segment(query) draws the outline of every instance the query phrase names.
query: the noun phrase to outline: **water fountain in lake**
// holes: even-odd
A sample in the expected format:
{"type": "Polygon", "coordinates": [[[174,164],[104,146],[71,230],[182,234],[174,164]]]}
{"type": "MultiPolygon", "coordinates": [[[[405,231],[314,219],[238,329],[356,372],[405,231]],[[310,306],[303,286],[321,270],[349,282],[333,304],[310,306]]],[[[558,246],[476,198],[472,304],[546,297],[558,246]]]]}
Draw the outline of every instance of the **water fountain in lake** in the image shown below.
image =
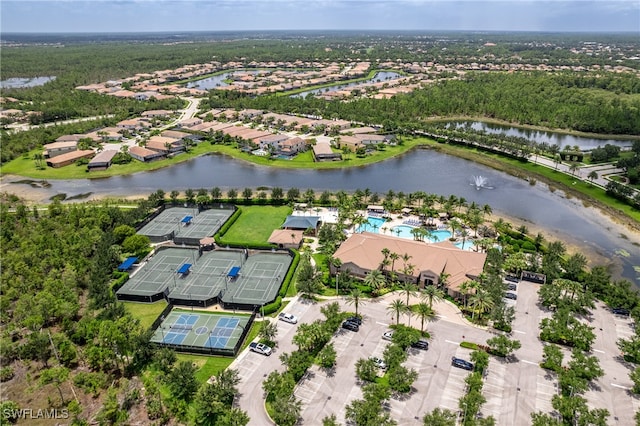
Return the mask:
{"type": "Polygon", "coordinates": [[[493,187],[487,186],[487,180],[485,177],[481,176],[475,176],[473,177],[473,181],[471,184],[475,186],[477,190],[484,189],[493,189],[493,187]]]}

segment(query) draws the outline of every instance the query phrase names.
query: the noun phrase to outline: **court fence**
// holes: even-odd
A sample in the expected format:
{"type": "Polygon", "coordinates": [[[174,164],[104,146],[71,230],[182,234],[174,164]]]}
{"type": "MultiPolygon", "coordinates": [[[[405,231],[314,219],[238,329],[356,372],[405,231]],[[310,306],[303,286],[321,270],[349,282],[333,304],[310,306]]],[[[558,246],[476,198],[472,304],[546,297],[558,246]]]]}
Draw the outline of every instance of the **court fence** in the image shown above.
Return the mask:
{"type": "MultiPolygon", "coordinates": [[[[245,339],[251,328],[256,316],[256,312],[253,312],[249,319],[240,336],[233,348],[210,348],[198,346],[166,343],[152,342],[152,344],[158,347],[166,347],[177,351],[175,352],[215,356],[222,356],[235,357],[242,346],[245,339]]],[[[152,330],[156,330],[169,313],[173,307],[170,303],[156,320],[152,326],[152,330]]]]}

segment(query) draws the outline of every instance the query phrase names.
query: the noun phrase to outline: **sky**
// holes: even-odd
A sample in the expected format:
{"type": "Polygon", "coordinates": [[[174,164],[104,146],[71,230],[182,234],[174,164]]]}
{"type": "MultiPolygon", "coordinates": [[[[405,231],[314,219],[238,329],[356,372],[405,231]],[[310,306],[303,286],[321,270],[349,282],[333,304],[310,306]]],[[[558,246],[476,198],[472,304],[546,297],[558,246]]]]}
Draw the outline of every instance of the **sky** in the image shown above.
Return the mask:
{"type": "Polygon", "coordinates": [[[0,28],[2,32],[132,32],[226,31],[249,30],[412,30],[517,31],[608,32],[627,31],[640,33],[640,0],[513,0],[507,1],[461,0],[89,0],[0,0],[0,28]]]}

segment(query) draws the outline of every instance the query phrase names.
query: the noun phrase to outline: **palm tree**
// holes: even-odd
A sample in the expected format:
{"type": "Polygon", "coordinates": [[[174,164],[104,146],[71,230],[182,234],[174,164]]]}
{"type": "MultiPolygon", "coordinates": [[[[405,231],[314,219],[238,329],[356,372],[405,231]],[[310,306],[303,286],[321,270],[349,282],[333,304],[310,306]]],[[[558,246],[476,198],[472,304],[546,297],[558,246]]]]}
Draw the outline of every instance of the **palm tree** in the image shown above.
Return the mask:
{"type": "Polygon", "coordinates": [[[444,292],[440,289],[433,285],[427,285],[423,290],[421,294],[422,299],[427,302],[430,309],[432,309],[433,301],[438,302],[444,299],[444,292]]]}
{"type": "Polygon", "coordinates": [[[376,269],[369,272],[365,278],[364,281],[365,284],[373,289],[376,294],[383,288],[385,287],[387,283],[384,274],[376,269]]]}
{"type": "Polygon", "coordinates": [[[483,290],[475,292],[477,293],[470,298],[470,304],[473,308],[472,315],[472,320],[476,312],[477,312],[481,315],[489,311],[493,308],[495,304],[489,293],[483,290]]]}
{"type": "Polygon", "coordinates": [[[424,322],[433,320],[435,317],[435,313],[431,307],[425,303],[420,303],[415,306],[415,312],[417,316],[421,319],[421,332],[425,331],[424,330],[424,322]]]}
{"type": "Polygon", "coordinates": [[[599,177],[598,173],[594,170],[592,170],[587,176],[591,181],[592,182],[599,177]]]}
{"type": "Polygon", "coordinates": [[[387,310],[395,314],[396,320],[396,325],[400,324],[399,323],[399,318],[401,313],[404,313],[409,309],[407,305],[400,299],[396,299],[388,306],[387,310]]]}
{"type": "Polygon", "coordinates": [[[347,296],[346,301],[347,304],[352,305],[355,307],[355,315],[358,316],[358,309],[359,305],[364,304],[364,301],[362,299],[364,295],[361,290],[357,289],[354,289],[351,293],[351,294],[347,296]]]}
{"type": "Polygon", "coordinates": [[[414,283],[410,282],[403,282],[400,287],[402,294],[403,292],[406,296],[406,305],[409,306],[409,300],[410,296],[414,296],[417,294],[418,288],[414,283]]]}
{"type": "Polygon", "coordinates": [[[391,272],[393,273],[394,271],[395,261],[399,259],[400,257],[400,255],[394,252],[391,252],[389,255],[389,259],[390,259],[392,263],[391,266],[391,272]]]}
{"type": "Polygon", "coordinates": [[[579,167],[577,162],[571,162],[569,168],[569,170],[573,176],[575,176],[575,172],[577,171],[579,167]]]}
{"type": "Polygon", "coordinates": [[[483,211],[483,220],[485,215],[489,215],[489,217],[492,213],[492,209],[490,205],[488,204],[484,204],[482,209],[483,211]]]}

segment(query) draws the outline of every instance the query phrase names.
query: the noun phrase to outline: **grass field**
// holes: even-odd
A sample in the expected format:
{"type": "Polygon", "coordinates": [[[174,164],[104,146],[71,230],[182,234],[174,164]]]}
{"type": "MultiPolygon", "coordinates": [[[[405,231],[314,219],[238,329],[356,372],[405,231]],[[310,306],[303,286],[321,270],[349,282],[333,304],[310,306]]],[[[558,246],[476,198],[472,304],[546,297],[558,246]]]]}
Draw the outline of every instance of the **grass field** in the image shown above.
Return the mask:
{"type": "Polygon", "coordinates": [[[291,208],[287,206],[240,206],[242,213],[236,221],[221,239],[223,245],[225,241],[232,242],[241,242],[249,245],[254,244],[265,244],[274,229],[278,229],[284,222],[286,218],[291,212],[291,208]]]}
{"type": "Polygon", "coordinates": [[[135,318],[139,320],[142,326],[146,329],[150,327],[167,305],[166,300],[161,300],[151,304],[128,302],[123,302],[126,310],[128,312],[135,318]]]}

